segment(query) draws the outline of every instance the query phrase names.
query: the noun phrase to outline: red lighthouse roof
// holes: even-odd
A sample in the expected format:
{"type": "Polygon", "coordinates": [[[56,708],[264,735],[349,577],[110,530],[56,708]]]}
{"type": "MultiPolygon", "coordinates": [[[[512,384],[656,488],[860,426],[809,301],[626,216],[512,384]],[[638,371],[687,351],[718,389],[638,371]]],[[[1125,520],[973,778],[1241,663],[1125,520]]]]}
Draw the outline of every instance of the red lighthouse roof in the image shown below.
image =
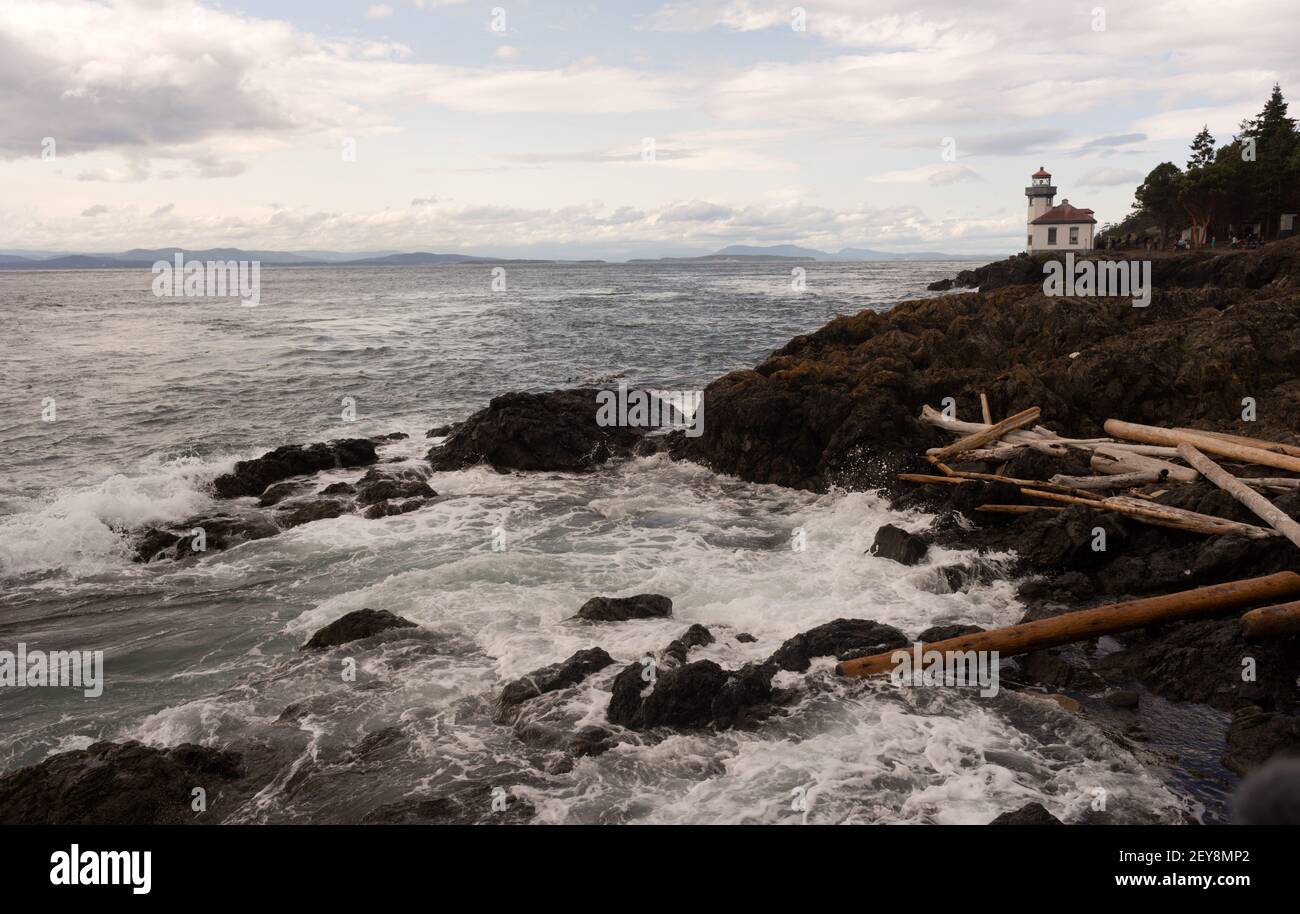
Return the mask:
{"type": "Polygon", "coordinates": [[[1037,172],[1032,175],[1033,178],[1051,177],[1050,173],[1048,173],[1042,165],[1037,172]]]}
{"type": "Polygon", "coordinates": [[[1069,204],[1065,199],[1062,203],[1050,209],[1034,220],[1029,224],[1036,225],[1055,224],[1096,223],[1092,209],[1077,208],[1069,204]]]}

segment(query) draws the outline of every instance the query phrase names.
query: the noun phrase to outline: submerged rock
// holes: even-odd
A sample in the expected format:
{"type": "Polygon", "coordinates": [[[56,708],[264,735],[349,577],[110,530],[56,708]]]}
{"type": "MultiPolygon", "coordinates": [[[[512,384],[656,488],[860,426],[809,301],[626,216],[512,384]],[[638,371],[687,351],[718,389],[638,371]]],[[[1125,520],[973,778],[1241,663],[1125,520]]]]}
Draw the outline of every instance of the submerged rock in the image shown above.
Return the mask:
{"type": "Polygon", "coordinates": [[[1062,821],[1053,815],[1038,802],[1032,802],[1014,811],[1001,814],[987,824],[993,825],[1064,825],[1062,821]]]}
{"type": "Polygon", "coordinates": [[[369,637],[394,628],[411,628],[418,627],[416,623],[385,610],[375,610],[367,608],[350,612],[318,630],[299,650],[319,650],[344,644],[369,637]]]}
{"type": "Polygon", "coordinates": [[[381,468],[370,469],[355,485],[356,501],[359,506],[369,506],[383,501],[416,497],[429,498],[438,494],[426,483],[424,474],[418,470],[410,467],[401,469],[381,468]]]}
{"type": "Polygon", "coordinates": [[[672,601],[669,597],[653,594],[639,594],[631,597],[595,597],[587,601],[579,610],[576,617],[590,622],[614,622],[648,618],[660,618],[672,616],[672,601]]]}
{"type": "Polygon", "coordinates": [[[613,658],[601,648],[597,647],[579,651],[563,661],[543,667],[507,684],[500,695],[499,704],[502,710],[510,709],[540,695],[578,684],[590,675],[614,663],[613,658]]]}
{"type": "Polygon", "coordinates": [[[457,426],[444,444],[429,450],[428,459],[435,470],[455,470],[482,463],[504,470],[582,471],[591,469],[614,457],[630,455],[633,447],[648,429],[597,425],[597,389],[570,389],[536,394],[519,392],[509,393],[492,399],[488,406],[457,426]]]}
{"type": "Polygon", "coordinates": [[[199,554],[224,550],[245,542],[266,538],[278,534],[282,529],[269,518],[260,513],[243,514],[196,518],[179,525],[171,530],[151,528],[139,535],[135,544],[136,561],[148,562],[165,557],[180,559],[199,554]]]}
{"type": "Polygon", "coordinates": [[[238,462],[230,473],[217,477],[213,484],[217,494],[224,498],[258,495],[273,483],[295,476],[313,474],[324,470],[353,467],[375,463],[377,459],[374,441],[367,439],[340,439],[324,443],[282,446],[257,458],[238,462]]]}
{"type": "Polygon", "coordinates": [[[234,807],[229,797],[235,791],[233,786],[245,776],[240,753],[186,744],[162,750],[132,741],[122,743],[98,742],[85,749],[56,754],[38,764],[0,775],[0,824],[89,825],[175,825],[216,823],[234,807]],[[202,787],[207,795],[207,812],[197,812],[191,808],[193,789],[202,787]]]}
{"type": "Polygon", "coordinates": [[[528,822],[536,813],[536,809],[524,798],[512,795],[509,787],[477,784],[439,797],[407,799],[385,805],[365,815],[361,820],[363,824],[419,824],[442,825],[517,824],[528,822]]]}
{"type": "Polygon", "coordinates": [[[351,512],[352,508],[350,503],[341,499],[329,498],[316,498],[311,500],[292,504],[277,512],[277,519],[282,529],[288,529],[319,520],[335,518],[351,512]]]}

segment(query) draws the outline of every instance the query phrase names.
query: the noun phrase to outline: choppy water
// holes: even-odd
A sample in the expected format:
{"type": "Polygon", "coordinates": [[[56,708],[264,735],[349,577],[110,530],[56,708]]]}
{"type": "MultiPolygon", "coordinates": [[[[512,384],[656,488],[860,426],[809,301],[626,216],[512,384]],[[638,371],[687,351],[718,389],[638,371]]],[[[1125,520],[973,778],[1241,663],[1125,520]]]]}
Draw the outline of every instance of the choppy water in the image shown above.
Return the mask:
{"type": "MultiPolygon", "coordinates": [[[[947,594],[934,569],[962,556],[939,549],[922,567],[906,568],[862,554],[882,523],[924,527],[927,517],[898,514],[870,493],[816,495],[748,484],[655,456],[584,474],[501,475],[484,468],[433,475],[439,501],[411,514],[372,521],[353,516],[320,521],[190,563],[132,564],[126,537],[143,525],[184,520],[213,506],[206,484],[235,461],[280,444],[404,430],[413,436],[383,453],[419,460],[427,427],[462,418],[500,392],[626,380],[633,385],[695,389],[843,313],[892,307],[958,264],[814,264],[803,295],[790,289],[789,268],[776,265],[509,266],[506,292],[491,292],[488,267],[262,270],[262,305],[154,299],[144,271],[0,273],[0,586],[0,647],[105,650],[108,685],[98,700],[63,689],[0,689],[0,768],[8,769],[103,738],[274,747],[284,775],[239,814],[250,821],[299,821],[354,817],[387,802],[490,782],[529,800],[546,822],[980,822],[1036,799],[1062,817],[1084,810],[1103,789],[1119,819],[1172,818],[1194,805],[1177,786],[1080,718],[1009,691],[989,702],[956,692],[837,681],[823,661],[809,675],[781,674],[802,695],[795,711],[748,733],[643,735],[568,770],[491,719],[491,703],[506,680],[596,644],[623,662],[662,648],[693,621],[709,625],[719,641],[692,654],[732,667],[767,655],[789,636],[838,617],[876,618],[914,634],[936,622],[1010,624],[1022,613],[1007,583],[947,594]],[[294,651],[317,626],[360,607],[385,608],[425,625],[432,634],[361,652],[358,683],[340,681],[338,658],[294,651]],[[675,618],[587,627],[564,621],[591,595],[660,592],[674,599],[675,618]],[[376,753],[349,753],[366,735],[393,728],[376,753]],[[341,422],[341,398],[355,398],[357,422],[341,422]],[[509,548],[493,553],[490,532],[505,527],[509,548]],[[796,787],[810,798],[807,814],[791,808],[796,787]],[[55,399],[57,421],[41,422],[44,399],[55,399]],[[797,527],[806,530],[807,550],[789,548],[797,527]]],[[[532,709],[563,731],[603,721],[610,683],[621,663],[532,709]]]]}

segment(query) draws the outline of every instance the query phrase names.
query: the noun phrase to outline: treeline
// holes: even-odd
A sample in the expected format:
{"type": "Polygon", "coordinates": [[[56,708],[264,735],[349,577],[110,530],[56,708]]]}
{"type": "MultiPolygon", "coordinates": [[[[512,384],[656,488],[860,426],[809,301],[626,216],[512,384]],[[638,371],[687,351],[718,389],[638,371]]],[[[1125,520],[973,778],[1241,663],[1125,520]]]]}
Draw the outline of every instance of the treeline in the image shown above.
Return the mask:
{"type": "Polygon", "coordinates": [[[1222,243],[1232,234],[1242,238],[1258,225],[1262,241],[1277,238],[1282,214],[1300,212],[1300,136],[1295,119],[1287,116],[1288,106],[1277,84],[1259,116],[1244,120],[1230,143],[1219,147],[1206,126],[1193,139],[1185,170],[1168,161],[1156,166],[1136,190],[1132,214],[1121,223],[1106,228],[1102,234],[1114,238],[1156,230],[1162,243],[1174,234],[1190,228],[1192,244],[1205,244],[1212,236],[1222,243]]]}

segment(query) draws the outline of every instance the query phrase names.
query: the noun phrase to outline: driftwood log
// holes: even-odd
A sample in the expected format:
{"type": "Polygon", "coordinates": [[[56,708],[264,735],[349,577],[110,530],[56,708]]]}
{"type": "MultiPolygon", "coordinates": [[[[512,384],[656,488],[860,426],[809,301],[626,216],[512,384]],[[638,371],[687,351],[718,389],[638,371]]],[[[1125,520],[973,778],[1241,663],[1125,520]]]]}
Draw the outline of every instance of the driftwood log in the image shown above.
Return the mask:
{"type": "MultiPolygon", "coordinates": [[[[1137,600],[1084,610],[986,632],[970,634],[925,645],[925,649],[941,652],[992,651],[1009,656],[1161,623],[1212,616],[1251,605],[1300,596],[1300,573],[1281,572],[1271,575],[1208,586],[1174,594],[1137,600]]],[[[860,677],[888,673],[897,666],[892,652],[839,662],[836,671],[845,676],[860,677]]]]}
{"type": "Polygon", "coordinates": [[[1256,641],[1300,635],[1300,600],[1261,608],[1249,611],[1241,619],[1243,633],[1247,640],[1256,641]]]}
{"type": "Polygon", "coordinates": [[[983,429],[973,433],[933,452],[933,456],[941,460],[951,455],[973,450],[1000,438],[1005,434],[1036,422],[1042,413],[1038,407],[1032,407],[983,429]]]}
{"type": "Polygon", "coordinates": [[[1178,448],[1180,456],[1201,473],[1212,483],[1229,494],[1293,543],[1300,549],[1300,524],[1275,506],[1270,501],[1229,474],[1195,447],[1188,444],[1181,444],[1178,448]]]}
{"type": "Polygon", "coordinates": [[[1241,444],[1204,432],[1168,429],[1125,422],[1113,419],[1105,421],[1106,433],[1118,438],[1152,444],[1176,447],[1181,444],[1192,445],[1204,453],[1228,458],[1237,462],[1278,468],[1294,472],[1300,472],[1300,457],[1290,455],[1241,444]]]}

